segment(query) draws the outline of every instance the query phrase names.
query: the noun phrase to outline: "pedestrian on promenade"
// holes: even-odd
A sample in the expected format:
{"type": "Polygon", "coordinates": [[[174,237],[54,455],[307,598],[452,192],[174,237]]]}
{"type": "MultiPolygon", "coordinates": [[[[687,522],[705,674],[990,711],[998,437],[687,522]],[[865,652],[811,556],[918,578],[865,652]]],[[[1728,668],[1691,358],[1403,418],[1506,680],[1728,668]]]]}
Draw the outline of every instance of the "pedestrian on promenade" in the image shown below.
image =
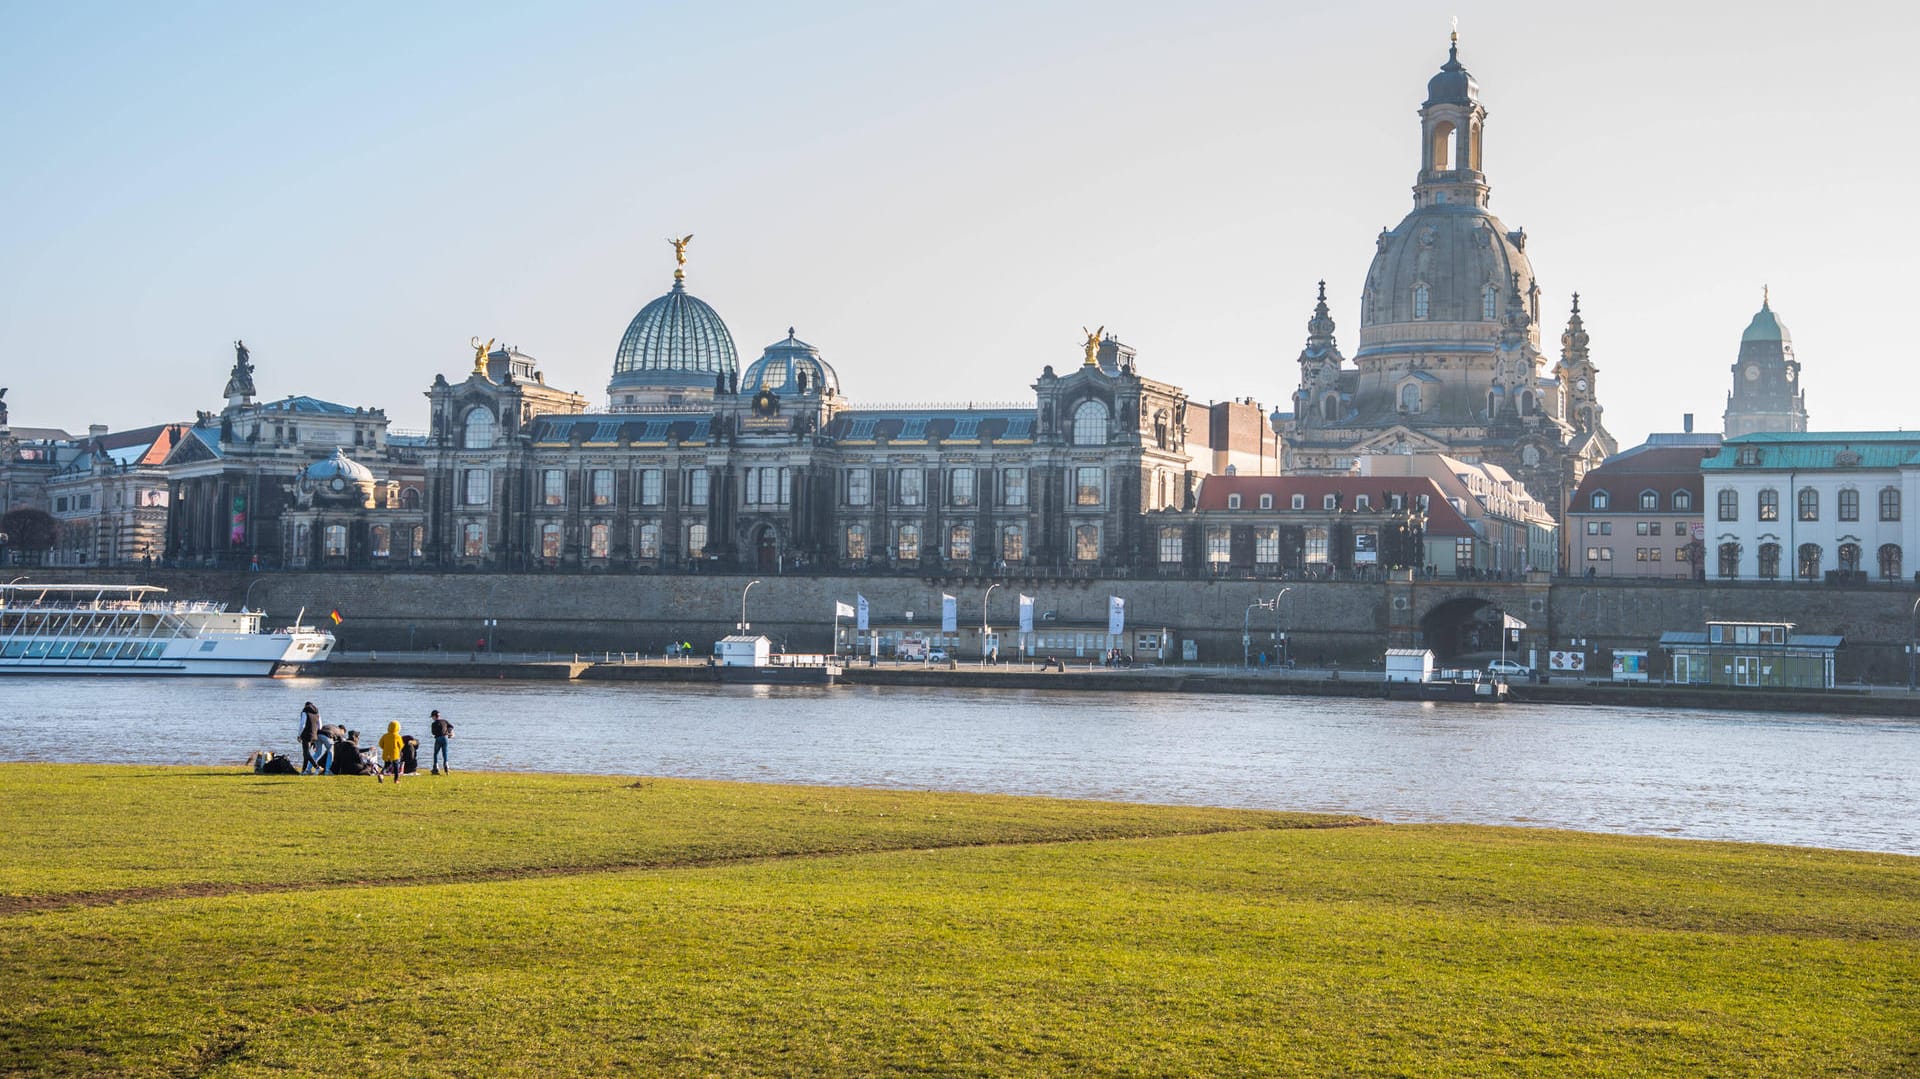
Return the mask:
{"type": "Polygon", "coordinates": [[[438,775],[443,772],[450,773],[450,765],[448,761],[448,741],[453,735],[453,725],[441,716],[438,710],[433,710],[430,714],[430,730],[433,740],[431,762],[432,766],[431,774],[438,775]]]}
{"type": "MultiPolygon", "coordinates": [[[[398,719],[389,722],[386,733],[380,737],[379,742],[383,762],[382,771],[393,776],[397,785],[403,776],[402,759],[404,744],[398,719]]],[[[376,775],[377,781],[384,782],[383,777],[376,775]]]]}
{"type": "Polygon", "coordinates": [[[300,775],[314,774],[316,762],[315,749],[319,736],[319,729],[321,725],[319,711],[312,701],[307,701],[302,710],[302,723],[298,737],[302,750],[303,759],[300,775]]]}

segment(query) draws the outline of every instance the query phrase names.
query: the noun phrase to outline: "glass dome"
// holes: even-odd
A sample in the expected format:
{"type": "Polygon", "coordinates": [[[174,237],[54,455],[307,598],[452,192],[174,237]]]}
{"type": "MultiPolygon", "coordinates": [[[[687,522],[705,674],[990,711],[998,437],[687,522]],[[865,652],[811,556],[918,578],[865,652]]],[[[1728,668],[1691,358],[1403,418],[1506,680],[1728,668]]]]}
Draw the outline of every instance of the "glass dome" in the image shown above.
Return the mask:
{"type": "Polygon", "coordinates": [[[740,381],[740,393],[747,396],[766,389],[782,397],[824,393],[828,396],[837,396],[840,391],[837,375],[833,368],[823,360],[817,348],[795,337],[791,327],[788,337],[766,347],[762,355],[747,368],[740,381]]]}
{"type": "Polygon", "coordinates": [[[610,389],[713,389],[718,375],[731,380],[739,368],[733,340],[724,322],[709,305],[687,293],[681,280],[676,280],[670,292],[645,305],[630,323],[618,347],[610,389]]]}

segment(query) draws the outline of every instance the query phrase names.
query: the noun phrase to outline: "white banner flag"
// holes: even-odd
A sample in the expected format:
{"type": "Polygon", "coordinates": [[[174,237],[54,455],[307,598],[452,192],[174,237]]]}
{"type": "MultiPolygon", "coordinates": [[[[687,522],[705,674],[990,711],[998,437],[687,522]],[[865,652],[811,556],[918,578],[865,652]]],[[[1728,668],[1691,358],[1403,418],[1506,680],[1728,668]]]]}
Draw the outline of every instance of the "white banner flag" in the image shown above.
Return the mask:
{"type": "Polygon", "coordinates": [[[1033,611],[1034,597],[1022,594],[1019,598],[1019,627],[1018,632],[1029,634],[1033,632],[1033,611]]]}
{"type": "Polygon", "coordinates": [[[860,631],[866,631],[870,629],[870,614],[869,603],[865,595],[857,595],[856,601],[857,613],[856,629],[860,631]]]}
{"type": "Polygon", "coordinates": [[[1503,613],[1503,628],[1509,630],[1522,630],[1527,628],[1527,624],[1523,621],[1509,614],[1503,613]]]}
{"type": "Polygon", "coordinates": [[[957,610],[955,597],[950,594],[942,594],[942,633],[953,633],[957,631],[957,610]]]}
{"type": "Polygon", "coordinates": [[[855,617],[855,611],[853,607],[843,602],[836,601],[835,606],[835,618],[850,617],[855,617]]]}
{"type": "Polygon", "coordinates": [[[1125,600],[1117,596],[1109,596],[1108,634],[1113,635],[1119,635],[1124,633],[1125,621],[1125,600]]]}

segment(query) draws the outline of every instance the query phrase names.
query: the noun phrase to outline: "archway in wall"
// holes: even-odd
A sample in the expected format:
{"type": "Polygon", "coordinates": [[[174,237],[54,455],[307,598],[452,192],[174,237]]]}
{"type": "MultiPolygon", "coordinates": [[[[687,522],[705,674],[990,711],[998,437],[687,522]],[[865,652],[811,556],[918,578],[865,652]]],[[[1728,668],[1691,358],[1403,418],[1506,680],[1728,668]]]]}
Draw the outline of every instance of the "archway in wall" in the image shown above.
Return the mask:
{"type": "Polygon", "coordinates": [[[762,526],[758,531],[756,543],[757,559],[758,572],[771,573],[778,571],[778,544],[774,529],[770,526],[762,526]]]}
{"type": "Polygon", "coordinates": [[[1437,661],[1446,662],[1463,656],[1499,653],[1501,646],[1502,609],[1492,601],[1479,597],[1462,597],[1443,602],[1421,618],[1420,626],[1425,647],[1433,651],[1437,661]]]}

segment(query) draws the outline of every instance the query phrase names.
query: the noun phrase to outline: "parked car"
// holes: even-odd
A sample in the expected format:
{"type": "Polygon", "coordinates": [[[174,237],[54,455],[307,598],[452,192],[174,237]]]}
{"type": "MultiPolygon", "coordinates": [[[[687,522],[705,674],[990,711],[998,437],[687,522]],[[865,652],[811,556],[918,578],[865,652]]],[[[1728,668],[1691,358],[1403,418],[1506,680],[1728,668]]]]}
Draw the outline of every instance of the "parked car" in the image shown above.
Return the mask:
{"type": "Polygon", "coordinates": [[[947,650],[943,649],[932,649],[927,654],[926,661],[930,663],[944,663],[949,661],[949,654],[947,650]]]}
{"type": "Polygon", "coordinates": [[[1533,674],[1532,669],[1524,664],[1510,660],[1491,660],[1487,665],[1487,670],[1490,674],[1511,679],[1516,678],[1530,678],[1533,674]]]}

